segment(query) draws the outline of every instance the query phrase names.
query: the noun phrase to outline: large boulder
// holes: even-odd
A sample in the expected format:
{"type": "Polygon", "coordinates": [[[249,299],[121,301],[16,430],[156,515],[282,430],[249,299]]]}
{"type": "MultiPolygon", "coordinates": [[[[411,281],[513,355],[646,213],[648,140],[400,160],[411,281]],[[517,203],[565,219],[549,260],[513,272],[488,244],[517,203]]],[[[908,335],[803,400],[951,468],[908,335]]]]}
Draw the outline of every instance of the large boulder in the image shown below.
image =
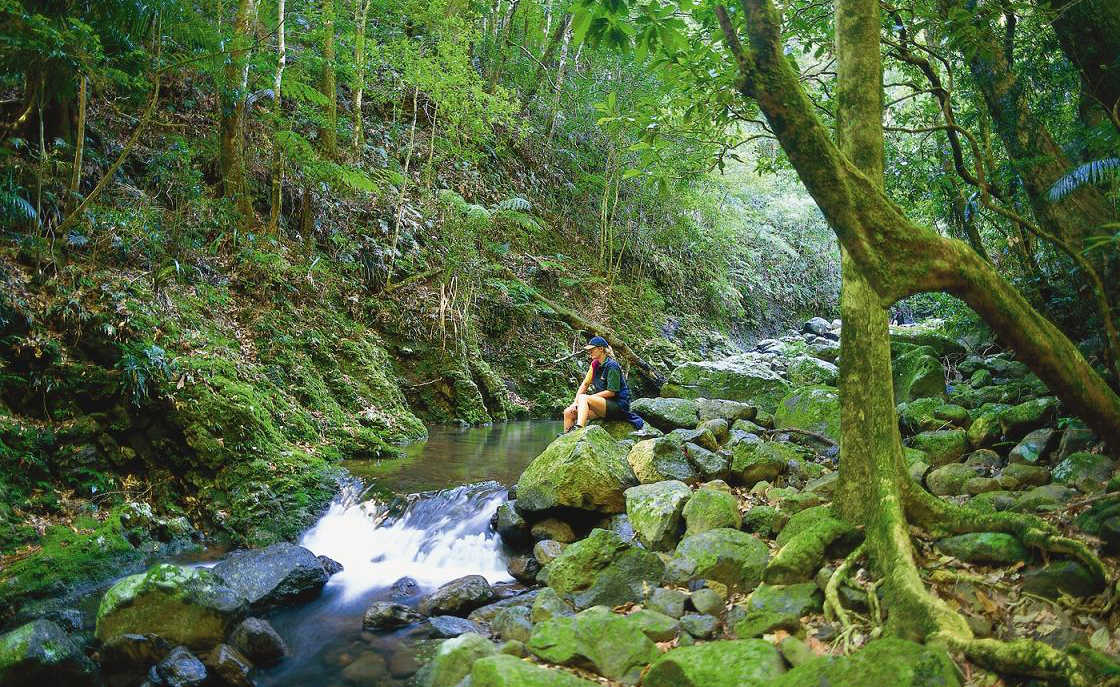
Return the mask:
{"type": "Polygon", "coordinates": [[[320,594],[329,577],[320,560],[309,549],[286,542],[280,542],[261,549],[235,551],[213,568],[212,572],[228,586],[248,600],[252,609],[257,610],[284,604],[312,599],[320,594]]]}
{"type": "Polygon", "coordinates": [[[478,659],[473,665],[470,675],[470,687],[597,687],[598,683],[580,678],[570,673],[539,666],[511,655],[499,654],[478,659]]]}
{"type": "Polygon", "coordinates": [[[738,529],[742,523],[737,498],[727,490],[709,487],[704,487],[696,491],[685,505],[682,512],[686,525],[686,536],[718,528],[738,529]]]}
{"type": "Polygon", "coordinates": [[[772,644],[762,640],[748,639],[744,640],[725,640],[675,648],[653,662],[643,679],[643,687],[762,687],[770,684],[784,672],[784,665],[780,654],[772,644]]]}
{"type": "Polygon", "coordinates": [[[230,628],[243,617],[247,608],[247,601],[208,570],[160,563],[145,572],[126,577],[112,586],[101,599],[96,622],[96,637],[104,643],[123,634],[155,634],[174,644],[182,644],[193,649],[209,649],[222,642],[230,628]]]}
{"type": "Polygon", "coordinates": [[[1069,455],[1054,467],[1052,471],[1052,476],[1055,481],[1075,487],[1084,492],[1092,492],[1103,491],[1111,476],[1115,467],[1115,463],[1109,456],[1084,452],[1076,452],[1069,455]]]}
{"type": "Polygon", "coordinates": [[[685,537],[678,546],[666,570],[666,576],[673,581],[683,584],[693,580],[714,580],[736,590],[745,592],[753,590],[760,582],[768,560],[768,549],[764,543],[752,535],[738,530],[727,528],[718,528],[685,537]]]}
{"type": "Polygon", "coordinates": [[[934,350],[927,346],[918,346],[899,355],[892,362],[892,374],[895,403],[907,402],[918,398],[931,397],[944,398],[945,392],[944,369],[934,350]]]}
{"type": "Polygon", "coordinates": [[[522,513],[537,513],[558,508],[572,508],[609,514],[620,513],[625,510],[624,490],[638,483],[627,461],[625,452],[605,430],[597,426],[590,426],[585,429],[572,431],[554,440],[523,472],[516,487],[516,509],[522,513]]]}
{"type": "Polygon", "coordinates": [[[646,586],[655,586],[660,582],[665,566],[655,553],[630,545],[613,532],[594,528],[587,538],[570,545],[541,571],[541,575],[549,586],[578,609],[582,609],[601,604],[610,606],[642,600],[646,586]]]}
{"type": "Polygon", "coordinates": [[[634,486],[625,491],[627,514],[639,541],[648,548],[656,550],[671,550],[675,545],[680,535],[682,510],[692,493],[688,486],[676,479],[634,486]]]}
{"type": "Polygon", "coordinates": [[[474,610],[494,599],[495,594],[485,577],[478,575],[468,575],[446,583],[420,601],[418,610],[425,615],[446,615],[465,616],[474,610]]]}
{"type": "Polygon", "coordinates": [[[779,399],[784,396],[789,384],[762,360],[746,355],[741,355],[718,361],[690,362],[675,369],[661,389],[662,395],[668,397],[725,399],[748,403],[767,411],[772,411],[779,399]]]}
{"type": "Polygon", "coordinates": [[[830,362],[825,361],[816,357],[803,355],[794,357],[787,366],[787,376],[791,383],[796,386],[827,385],[835,385],[838,380],[839,372],[837,366],[830,362]]]}
{"type": "Polygon", "coordinates": [[[752,486],[762,480],[771,481],[787,470],[790,462],[801,458],[794,447],[787,443],[762,440],[754,434],[747,434],[733,445],[730,474],[733,479],[747,486],[752,486]]]}
{"type": "Polygon", "coordinates": [[[666,436],[637,442],[630,450],[626,458],[628,465],[639,483],[646,484],[667,480],[691,481],[697,477],[696,472],[689,461],[680,439],[674,436],[666,436]]]}
{"type": "Polygon", "coordinates": [[[61,687],[79,687],[93,683],[92,677],[93,665],[82,652],[78,643],[72,639],[56,623],[43,619],[37,619],[0,636],[0,683],[6,687],[39,687],[46,685],[61,687]]]}
{"type": "Polygon", "coordinates": [[[939,496],[965,494],[964,485],[969,480],[978,476],[978,470],[974,466],[958,463],[950,463],[930,471],[926,476],[926,484],[930,492],[939,496]]]}
{"type": "Polygon", "coordinates": [[[903,343],[918,346],[923,346],[931,348],[936,356],[943,358],[948,357],[964,357],[967,351],[961,343],[939,332],[919,327],[910,327],[900,326],[891,328],[890,337],[892,343],[903,343]]]}
{"type": "Polygon", "coordinates": [[[560,616],[535,625],[527,646],[530,652],[549,663],[590,668],[602,676],[628,684],[636,684],[642,669],[661,655],[657,647],[643,632],[640,626],[625,616],[615,615],[605,606],[595,606],[572,616],[560,616]]]}
{"type": "Polygon", "coordinates": [[[493,643],[476,633],[467,633],[454,638],[445,640],[439,646],[431,660],[418,674],[418,683],[423,687],[453,687],[469,675],[475,662],[480,659],[495,654],[497,650],[493,643]]]}
{"type": "Polygon", "coordinates": [[[839,443],[841,435],[840,426],[840,402],[838,390],[830,386],[812,386],[795,389],[781,400],[774,413],[774,423],[776,429],[791,428],[801,429],[824,435],[839,443]]]}
{"type": "Polygon", "coordinates": [[[870,685],[890,685],[894,687],[956,687],[960,684],[954,664],[944,650],[894,638],[874,640],[855,653],[845,656],[822,656],[805,662],[776,679],[767,687],[819,687],[824,684],[833,687],[862,687],[870,685]]]}
{"type": "Polygon", "coordinates": [[[639,415],[652,425],[663,431],[667,432],[677,428],[694,428],[698,422],[698,406],[696,400],[683,398],[638,398],[631,403],[631,410],[639,415]]]}
{"type": "Polygon", "coordinates": [[[699,418],[701,422],[713,419],[722,419],[732,424],[737,420],[752,420],[757,416],[758,408],[749,404],[725,399],[716,399],[701,398],[696,399],[699,418]]]}
{"type": "Polygon", "coordinates": [[[924,462],[936,467],[959,461],[968,449],[969,445],[965,430],[957,429],[947,429],[921,432],[907,440],[908,446],[925,454],[924,462]]]}
{"type": "Polygon", "coordinates": [[[1004,410],[1000,415],[999,419],[1002,433],[1006,438],[1018,438],[1037,428],[1056,422],[1059,402],[1055,397],[1044,397],[1024,402],[1004,410]]]}
{"type": "Polygon", "coordinates": [[[265,620],[249,616],[234,628],[229,638],[230,643],[255,664],[264,667],[271,666],[281,661],[290,652],[285,642],[272,626],[265,620]]]}

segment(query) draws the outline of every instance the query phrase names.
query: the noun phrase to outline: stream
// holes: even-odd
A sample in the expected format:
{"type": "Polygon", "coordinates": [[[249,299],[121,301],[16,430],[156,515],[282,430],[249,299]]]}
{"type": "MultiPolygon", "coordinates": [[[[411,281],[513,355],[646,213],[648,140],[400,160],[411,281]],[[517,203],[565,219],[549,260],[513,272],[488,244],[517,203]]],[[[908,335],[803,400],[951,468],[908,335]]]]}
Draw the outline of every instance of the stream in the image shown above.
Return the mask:
{"type": "Polygon", "coordinates": [[[413,605],[428,592],[449,581],[470,574],[483,574],[491,583],[511,582],[500,538],[490,530],[489,520],[525,466],[549,444],[561,427],[559,422],[522,421],[477,428],[432,427],[428,442],[411,447],[403,458],[391,461],[347,461],[344,465],[352,477],[320,520],[302,535],[299,543],[318,555],[326,555],[342,563],[345,570],[332,577],[316,601],[275,612],[267,618],[288,644],[292,654],[277,667],[256,674],[260,687],[310,685],[329,687],[352,685],[403,685],[415,662],[410,643],[405,642],[408,630],[376,634],[361,631],[362,615],[372,601],[390,599],[413,605]],[[362,495],[371,486],[410,496],[401,513],[378,525],[384,505],[375,500],[362,502],[362,495]],[[393,589],[393,583],[407,576],[417,584],[406,589],[393,589]]]}

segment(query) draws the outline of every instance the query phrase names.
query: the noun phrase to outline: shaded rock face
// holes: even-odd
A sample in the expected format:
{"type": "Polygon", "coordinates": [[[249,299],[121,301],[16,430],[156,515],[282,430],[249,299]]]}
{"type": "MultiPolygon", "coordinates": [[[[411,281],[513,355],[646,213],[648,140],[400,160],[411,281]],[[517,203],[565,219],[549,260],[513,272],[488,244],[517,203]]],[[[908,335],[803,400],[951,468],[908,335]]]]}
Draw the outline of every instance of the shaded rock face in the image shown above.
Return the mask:
{"type": "Polygon", "coordinates": [[[723,399],[749,403],[770,412],[788,390],[789,384],[765,363],[747,356],[735,356],[721,361],[687,363],[673,370],[661,391],[662,395],[668,397],[723,399]]]}
{"type": "Polygon", "coordinates": [[[464,616],[495,598],[495,594],[485,577],[478,575],[469,575],[447,583],[422,600],[419,605],[419,611],[426,615],[451,615],[464,616]]]}
{"type": "Polygon", "coordinates": [[[918,398],[931,397],[943,398],[945,393],[944,368],[936,356],[934,349],[926,346],[919,346],[894,358],[892,362],[892,377],[896,404],[911,401],[918,398]]]}
{"type": "Polygon", "coordinates": [[[624,490],[638,483],[627,461],[625,452],[602,427],[592,425],[582,430],[575,430],[554,440],[523,472],[516,487],[516,509],[523,514],[535,514],[559,508],[571,508],[608,514],[625,512],[624,490]]]}
{"type": "Polygon", "coordinates": [[[762,640],[749,639],[718,641],[673,649],[662,656],[651,665],[643,680],[644,687],[760,687],[770,684],[784,672],[784,666],[780,655],[773,645],[762,640]]]}
{"type": "Polygon", "coordinates": [[[221,642],[233,624],[240,620],[247,608],[246,600],[208,570],[163,564],[151,567],[147,572],[126,577],[111,587],[102,598],[97,616],[96,637],[105,643],[122,634],[156,634],[175,644],[182,644],[193,649],[209,649],[221,642]]]}
{"type": "Polygon", "coordinates": [[[93,665],[85,656],[77,643],[73,640],[56,623],[43,619],[38,619],[0,636],[0,683],[6,687],[45,687],[49,685],[63,687],[88,685],[92,679],[93,665]]]}
{"type": "Polygon", "coordinates": [[[236,551],[212,569],[213,573],[235,591],[246,598],[253,609],[264,609],[284,604],[309,600],[318,596],[329,577],[320,560],[306,548],[286,542],[281,542],[262,549],[236,551]]]}
{"type": "Polygon", "coordinates": [[[285,642],[271,625],[265,620],[258,618],[251,617],[245,619],[234,628],[229,639],[231,644],[247,657],[255,664],[264,667],[275,665],[288,655],[288,648],[285,642]]]}
{"type": "Polygon", "coordinates": [[[627,544],[615,533],[595,528],[587,538],[570,545],[555,559],[547,565],[541,574],[556,593],[579,609],[601,604],[611,606],[642,599],[645,587],[659,585],[665,566],[656,554],[627,544]]]}

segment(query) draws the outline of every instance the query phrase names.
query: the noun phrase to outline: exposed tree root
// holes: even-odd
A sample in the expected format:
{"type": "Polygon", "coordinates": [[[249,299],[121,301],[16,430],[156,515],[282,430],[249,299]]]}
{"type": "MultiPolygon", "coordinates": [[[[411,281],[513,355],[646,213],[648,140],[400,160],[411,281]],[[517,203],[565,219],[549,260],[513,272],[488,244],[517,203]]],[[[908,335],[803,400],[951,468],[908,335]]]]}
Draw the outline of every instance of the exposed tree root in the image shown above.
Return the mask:
{"type": "Polygon", "coordinates": [[[841,604],[838,593],[839,587],[848,574],[855,562],[863,556],[864,548],[862,543],[852,551],[830,577],[825,589],[824,611],[826,619],[839,621],[845,630],[852,624],[846,611],[841,604]]]}

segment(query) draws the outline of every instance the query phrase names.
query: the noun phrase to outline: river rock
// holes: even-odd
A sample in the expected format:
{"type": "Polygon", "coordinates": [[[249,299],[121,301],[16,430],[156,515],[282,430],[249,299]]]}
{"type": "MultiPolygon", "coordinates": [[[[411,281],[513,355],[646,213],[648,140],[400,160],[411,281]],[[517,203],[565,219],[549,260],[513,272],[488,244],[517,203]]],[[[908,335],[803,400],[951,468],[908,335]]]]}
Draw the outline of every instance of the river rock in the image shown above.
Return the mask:
{"type": "Polygon", "coordinates": [[[699,421],[703,422],[713,419],[723,419],[729,423],[733,423],[738,420],[754,420],[758,410],[755,406],[745,403],[723,399],[696,398],[699,421]]]}
{"type": "Polygon", "coordinates": [[[332,576],[344,570],[344,566],[339,562],[325,555],[316,556],[328,577],[332,576]]]}
{"type": "Polygon", "coordinates": [[[956,495],[965,493],[964,486],[969,479],[976,477],[978,473],[975,467],[959,463],[950,463],[930,471],[926,476],[926,484],[930,492],[938,496],[949,495],[956,495]]]}
{"type": "Polygon", "coordinates": [[[1008,534],[989,532],[975,532],[940,539],[935,546],[940,552],[954,557],[965,562],[985,564],[1008,564],[1026,560],[1028,552],[1018,539],[1008,534]]]}
{"type": "Polygon", "coordinates": [[[396,580],[390,585],[389,592],[390,597],[394,599],[405,599],[417,595],[420,591],[419,583],[413,578],[405,576],[396,580]]]}
{"type": "Polygon", "coordinates": [[[894,358],[892,362],[892,380],[896,404],[926,397],[944,398],[945,390],[944,369],[934,350],[927,346],[918,346],[894,358]]]}
{"type": "Polygon", "coordinates": [[[478,659],[473,665],[470,675],[470,687],[598,687],[598,683],[585,680],[567,672],[545,668],[506,654],[499,654],[478,659]]]}
{"type": "Polygon", "coordinates": [[[656,554],[627,544],[617,534],[600,529],[593,529],[588,537],[570,545],[541,572],[547,584],[579,610],[598,604],[611,606],[643,599],[643,587],[659,584],[665,565],[656,554]]]}
{"type": "Polygon", "coordinates": [[[1056,422],[1057,416],[1058,400],[1053,397],[1044,397],[1015,405],[1003,411],[999,418],[1002,434],[1009,438],[1018,438],[1023,436],[1031,430],[1056,422]]]}
{"type": "Polygon", "coordinates": [[[666,570],[667,578],[680,583],[685,583],[691,580],[715,580],[735,590],[746,592],[755,588],[761,580],[768,558],[767,546],[755,537],[742,531],[726,528],[720,528],[685,537],[678,546],[666,570]]]}
{"type": "Polygon", "coordinates": [[[625,452],[604,429],[594,425],[581,430],[576,429],[554,440],[523,472],[516,487],[516,509],[522,513],[536,513],[564,507],[610,514],[623,512],[625,508],[624,490],[638,483],[627,461],[625,452]]]}
{"type": "Polygon", "coordinates": [[[256,665],[266,667],[275,665],[288,655],[288,648],[285,642],[270,624],[264,619],[248,617],[236,626],[230,635],[229,642],[256,665]]]}
{"type": "Polygon", "coordinates": [[[531,608],[524,606],[513,606],[501,610],[490,623],[492,632],[503,639],[527,642],[533,630],[533,624],[531,620],[531,608]]]}
{"type": "Polygon", "coordinates": [[[815,357],[803,355],[794,357],[787,366],[787,377],[792,384],[796,386],[826,385],[833,386],[837,383],[839,374],[838,368],[833,364],[815,357]]]}
{"type": "Polygon", "coordinates": [[[627,456],[627,461],[639,483],[644,484],[668,480],[692,481],[698,476],[689,462],[682,445],[676,437],[667,436],[659,438],[644,440],[635,444],[630,450],[627,456]]]}
{"type": "Polygon", "coordinates": [[[1053,448],[1058,437],[1056,430],[1049,428],[1041,428],[1029,432],[1010,452],[1008,458],[1011,463],[1021,463],[1034,465],[1044,462],[1048,454],[1053,448]]]}
{"type": "Polygon", "coordinates": [[[425,615],[449,615],[464,616],[493,599],[495,594],[485,577],[478,575],[468,575],[446,583],[420,601],[418,610],[425,615]]]}
{"type": "Polygon", "coordinates": [[[771,481],[787,470],[790,461],[800,457],[796,449],[787,443],[762,440],[752,434],[736,443],[732,449],[731,478],[747,486],[752,486],[761,481],[771,481]]]}
{"type": "Polygon", "coordinates": [[[208,675],[205,664],[184,646],[177,646],[160,663],[153,667],[150,673],[149,681],[161,687],[199,687],[206,682],[208,675]]]}
{"type": "Polygon", "coordinates": [[[541,566],[537,559],[531,555],[518,555],[510,557],[507,563],[507,572],[515,579],[525,584],[531,584],[535,582],[537,574],[540,572],[541,566]]]}
{"type": "Polygon", "coordinates": [[[966,431],[959,429],[920,432],[906,441],[910,447],[922,451],[925,455],[925,462],[936,467],[959,461],[969,447],[966,431]]]}
{"type": "Polygon", "coordinates": [[[245,615],[247,601],[208,570],[159,563],[143,573],[126,577],[112,586],[101,600],[97,616],[96,637],[104,643],[122,634],[157,634],[173,644],[183,644],[190,648],[207,650],[221,642],[231,627],[245,615]]]}
{"type": "Polygon", "coordinates": [[[362,685],[380,685],[385,684],[388,673],[387,662],[384,656],[375,651],[365,651],[342,670],[342,676],[349,684],[362,685]]]}
{"type": "Polygon", "coordinates": [[[693,429],[699,421],[697,401],[693,399],[679,398],[637,398],[631,404],[631,410],[639,415],[652,425],[665,432],[680,428],[693,429]]]}
{"type": "Polygon", "coordinates": [[[713,451],[693,443],[685,443],[683,447],[686,457],[699,479],[709,480],[715,478],[722,478],[728,475],[731,458],[729,452],[723,450],[713,451]]]}
{"type": "Polygon", "coordinates": [[[363,617],[362,625],[363,629],[377,631],[397,629],[420,621],[424,619],[424,615],[403,604],[386,601],[375,601],[367,609],[363,617]]]}
{"type": "Polygon", "coordinates": [[[245,550],[235,551],[211,570],[214,574],[236,592],[248,600],[252,609],[265,609],[279,605],[309,600],[319,595],[329,576],[316,556],[306,548],[286,542],[280,542],[258,550],[245,550]]]}
{"type": "Polygon", "coordinates": [[[496,654],[496,646],[480,634],[468,633],[455,638],[449,639],[440,644],[431,660],[419,673],[419,684],[423,687],[453,687],[469,675],[473,664],[479,659],[496,654]]]}
{"type": "Polygon", "coordinates": [[[255,683],[250,675],[254,667],[251,661],[235,648],[225,644],[220,644],[205,655],[203,661],[209,673],[219,680],[222,685],[230,687],[254,687],[255,683]]]}
{"type": "Polygon", "coordinates": [[[599,675],[628,684],[636,684],[641,670],[660,655],[656,646],[642,631],[640,627],[626,616],[616,615],[604,606],[595,606],[572,616],[558,617],[536,624],[526,645],[531,653],[550,663],[575,666],[591,666],[599,675]]]}
{"type": "Polygon", "coordinates": [[[6,687],[43,687],[47,685],[62,687],[80,687],[92,683],[94,666],[82,652],[78,643],[72,639],[54,622],[44,619],[37,619],[0,636],[0,683],[6,687]]]}
{"type": "Polygon", "coordinates": [[[774,413],[774,424],[776,429],[793,428],[805,430],[826,436],[836,443],[840,442],[840,403],[838,390],[830,386],[798,387],[780,401],[774,413]]]}
{"type": "Polygon", "coordinates": [[[722,528],[738,529],[742,523],[737,498],[728,491],[715,488],[703,487],[692,494],[682,512],[686,525],[686,534],[690,535],[713,529],[722,528]]]}
{"type": "Polygon", "coordinates": [[[749,355],[740,355],[717,361],[691,362],[680,366],[671,373],[660,391],[666,397],[725,399],[748,403],[770,412],[787,391],[788,383],[772,370],[764,361],[749,355]]]}
{"type": "Polygon", "coordinates": [[[781,656],[771,644],[762,640],[747,639],[717,641],[672,649],[652,663],[643,680],[643,687],[761,687],[769,684],[785,671],[781,656]]]}
{"type": "Polygon", "coordinates": [[[682,510],[693,493],[688,486],[678,480],[668,480],[649,484],[644,484],[627,489],[625,493],[627,514],[638,539],[645,547],[656,550],[670,550],[675,546],[681,532],[682,526],[681,518],[682,510]]]}
{"type": "Polygon", "coordinates": [[[1082,452],[1077,452],[1071,454],[1055,466],[1052,471],[1052,476],[1055,481],[1071,486],[1088,493],[1102,491],[1109,480],[1115,467],[1114,461],[1105,455],[1082,452]]]}
{"type": "Polygon", "coordinates": [[[549,539],[563,543],[569,543],[576,540],[576,536],[571,526],[567,523],[556,518],[548,518],[533,524],[531,531],[532,538],[537,541],[549,539]]]}
{"type": "Polygon", "coordinates": [[[500,535],[504,543],[515,549],[523,549],[531,544],[530,528],[527,522],[515,508],[515,501],[510,501],[500,505],[497,509],[492,522],[494,530],[500,535]]]}
{"type": "Polygon", "coordinates": [[[1076,561],[1056,561],[1040,568],[1023,572],[1023,591],[1043,597],[1057,599],[1062,593],[1077,597],[1091,596],[1101,592],[1105,586],[1105,581],[1094,577],[1089,570],[1076,561]]]}
{"type": "Polygon", "coordinates": [[[893,687],[956,687],[960,684],[954,664],[943,650],[895,638],[873,640],[859,650],[847,656],[820,656],[803,663],[772,682],[767,683],[767,687],[817,687],[824,684],[833,687],[861,687],[873,685],[889,685],[893,687]]]}
{"type": "Polygon", "coordinates": [[[486,636],[487,632],[478,624],[468,619],[454,616],[438,615],[427,618],[428,637],[445,639],[455,637],[470,632],[486,636]]]}

